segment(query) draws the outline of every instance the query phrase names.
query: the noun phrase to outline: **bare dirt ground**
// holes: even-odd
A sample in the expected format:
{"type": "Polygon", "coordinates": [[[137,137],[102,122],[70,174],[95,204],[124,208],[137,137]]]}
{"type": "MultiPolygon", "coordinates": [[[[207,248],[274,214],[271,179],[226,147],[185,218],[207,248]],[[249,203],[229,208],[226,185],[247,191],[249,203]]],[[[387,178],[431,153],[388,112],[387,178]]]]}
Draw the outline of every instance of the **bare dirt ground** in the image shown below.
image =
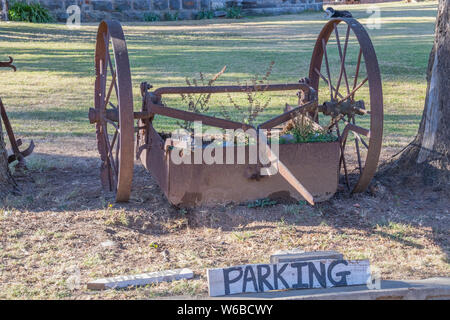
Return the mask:
{"type": "MultiPolygon", "coordinates": [[[[210,208],[181,209],[171,206],[151,177],[140,164],[136,163],[131,202],[124,204],[115,204],[112,199],[102,194],[98,173],[99,162],[93,138],[59,138],[53,141],[47,140],[36,141],[36,152],[29,160],[30,171],[24,176],[16,176],[24,195],[8,197],[0,214],[0,299],[42,298],[97,299],[135,298],[140,299],[178,295],[207,296],[206,269],[250,263],[268,262],[270,254],[279,249],[300,248],[307,251],[320,250],[338,250],[348,259],[369,258],[372,265],[379,268],[383,279],[420,279],[437,276],[449,276],[450,229],[449,190],[419,181],[412,177],[399,181],[384,180],[365,194],[351,196],[340,191],[330,200],[313,206],[278,204],[273,206],[253,209],[245,205],[229,205],[210,208]],[[90,291],[86,289],[86,283],[96,278],[178,268],[190,267],[195,273],[195,279],[165,283],[129,290],[90,291]]],[[[387,158],[394,150],[384,150],[383,158],[387,158]]]]}

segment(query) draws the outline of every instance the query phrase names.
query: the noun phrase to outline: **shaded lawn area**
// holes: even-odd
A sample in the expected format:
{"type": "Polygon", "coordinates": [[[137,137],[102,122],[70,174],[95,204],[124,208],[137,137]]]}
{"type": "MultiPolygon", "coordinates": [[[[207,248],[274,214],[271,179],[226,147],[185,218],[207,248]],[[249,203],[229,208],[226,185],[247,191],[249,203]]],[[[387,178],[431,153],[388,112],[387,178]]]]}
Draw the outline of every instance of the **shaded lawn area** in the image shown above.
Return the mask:
{"type": "MultiPolygon", "coordinates": [[[[25,140],[35,138],[36,150],[28,161],[30,174],[16,178],[24,191],[23,196],[8,196],[0,207],[0,299],[57,298],[103,299],[136,298],[140,299],[182,295],[207,296],[206,269],[251,263],[268,262],[271,251],[301,247],[304,251],[331,250],[342,252],[347,259],[370,259],[371,265],[379,268],[383,279],[416,279],[449,275],[450,230],[448,191],[429,186],[413,189],[423,183],[413,177],[377,188],[375,192],[352,196],[339,192],[331,200],[312,207],[304,204],[278,204],[270,207],[251,209],[244,205],[232,204],[210,208],[179,209],[169,205],[158,187],[142,166],[136,164],[131,202],[124,204],[113,204],[112,199],[102,195],[98,174],[99,162],[94,129],[87,121],[87,109],[93,106],[95,25],[84,25],[79,30],[69,30],[63,25],[36,25],[21,23],[0,23],[0,53],[15,57],[18,72],[1,71],[0,91],[17,135],[25,140]],[[167,283],[129,290],[94,292],[86,289],[86,283],[96,278],[180,268],[191,267],[196,277],[192,280],[167,283]]],[[[156,86],[184,85],[186,76],[193,77],[200,71],[211,75],[227,65],[227,70],[218,83],[231,84],[251,78],[256,73],[264,73],[271,60],[276,61],[270,83],[294,82],[307,75],[313,46],[323,24],[322,13],[309,13],[300,15],[250,18],[239,20],[190,21],[124,24],[130,54],[136,110],[139,110],[139,82],[148,81],[156,86]]],[[[385,135],[383,156],[387,157],[411,140],[419,125],[426,91],[425,73],[433,39],[436,2],[416,4],[391,3],[380,5],[383,25],[380,30],[369,30],[381,66],[385,107],[385,135]]],[[[270,107],[258,122],[281,112],[286,100],[296,98],[281,94],[272,96],[270,107]]],[[[362,23],[367,18],[366,5],[348,7],[362,23]]],[[[176,123],[159,117],[157,127],[169,131],[176,123]]],[[[213,102],[212,112],[216,112],[224,98],[219,96],[213,102]]],[[[180,100],[173,99],[170,105],[182,108],[180,100]]]]}

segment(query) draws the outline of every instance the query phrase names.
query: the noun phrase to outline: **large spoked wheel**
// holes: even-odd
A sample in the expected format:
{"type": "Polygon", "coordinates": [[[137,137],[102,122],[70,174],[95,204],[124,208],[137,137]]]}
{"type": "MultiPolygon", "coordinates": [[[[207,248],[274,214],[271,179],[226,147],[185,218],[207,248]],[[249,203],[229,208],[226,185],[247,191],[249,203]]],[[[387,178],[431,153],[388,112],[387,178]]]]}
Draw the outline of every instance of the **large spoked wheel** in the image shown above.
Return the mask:
{"type": "Polygon", "coordinates": [[[322,112],[316,114],[316,120],[331,131],[335,132],[341,143],[341,153],[339,170],[344,172],[343,183],[354,193],[365,191],[374,175],[378,164],[382,144],[383,122],[383,102],[381,78],[377,58],[371,41],[366,31],[359,22],[354,19],[332,19],[323,28],[316,42],[311,62],[309,74],[310,85],[318,91],[318,110],[322,112]]]}
{"type": "Polygon", "coordinates": [[[101,181],[104,189],[111,192],[115,192],[116,202],[129,201],[131,190],[134,162],[134,128],[132,86],[128,54],[123,32],[121,25],[115,21],[102,21],[99,27],[96,41],[95,62],[96,77],[95,86],[95,112],[97,116],[96,131],[99,152],[102,160],[101,169],[101,181]],[[106,117],[106,113],[118,115],[118,119],[111,120],[111,117],[106,117]]]}

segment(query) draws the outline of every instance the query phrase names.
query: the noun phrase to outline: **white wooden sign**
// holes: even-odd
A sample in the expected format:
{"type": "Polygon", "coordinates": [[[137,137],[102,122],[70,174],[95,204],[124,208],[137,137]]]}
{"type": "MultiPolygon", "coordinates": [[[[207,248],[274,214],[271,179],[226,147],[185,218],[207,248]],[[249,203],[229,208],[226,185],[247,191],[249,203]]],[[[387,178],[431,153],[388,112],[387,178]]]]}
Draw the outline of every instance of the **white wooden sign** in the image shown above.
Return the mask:
{"type": "Polygon", "coordinates": [[[193,278],[193,274],[192,270],[184,268],[185,269],[180,269],[160,271],[134,275],[128,275],[120,276],[109,278],[98,279],[87,284],[88,289],[97,290],[101,290],[115,288],[126,288],[130,286],[144,286],[153,283],[155,283],[185,279],[189,279],[193,278]]]}
{"type": "Polygon", "coordinates": [[[310,261],[294,262],[275,264],[258,264],[237,266],[226,268],[208,269],[207,272],[209,292],[209,296],[221,296],[225,295],[249,292],[260,292],[285,289],[325,288],[337,286],[359,285],[369,283],[371,278],[370,271],[369,260],[314,260],[310,261]]]}

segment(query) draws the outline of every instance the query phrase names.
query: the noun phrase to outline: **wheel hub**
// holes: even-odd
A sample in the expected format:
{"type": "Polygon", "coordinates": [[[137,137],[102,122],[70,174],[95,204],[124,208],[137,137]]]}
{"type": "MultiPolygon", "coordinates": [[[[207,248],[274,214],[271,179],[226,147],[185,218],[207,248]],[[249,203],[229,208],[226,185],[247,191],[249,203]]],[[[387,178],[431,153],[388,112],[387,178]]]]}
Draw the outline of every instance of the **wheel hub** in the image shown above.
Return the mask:
{"type": "Polygon", "coordinates": [[[365,109],[364,100],[354,101],[348,101],[350,100],[340,102],[336,100],[331,100],[333,101],[328,101],[324,102],[320,107],[319,105],[319,111],[326,115],[331,116],[334,118],[341,115],[352,117],[356,114],[359,115],[363,115],[367,113],[365,109]]]}

